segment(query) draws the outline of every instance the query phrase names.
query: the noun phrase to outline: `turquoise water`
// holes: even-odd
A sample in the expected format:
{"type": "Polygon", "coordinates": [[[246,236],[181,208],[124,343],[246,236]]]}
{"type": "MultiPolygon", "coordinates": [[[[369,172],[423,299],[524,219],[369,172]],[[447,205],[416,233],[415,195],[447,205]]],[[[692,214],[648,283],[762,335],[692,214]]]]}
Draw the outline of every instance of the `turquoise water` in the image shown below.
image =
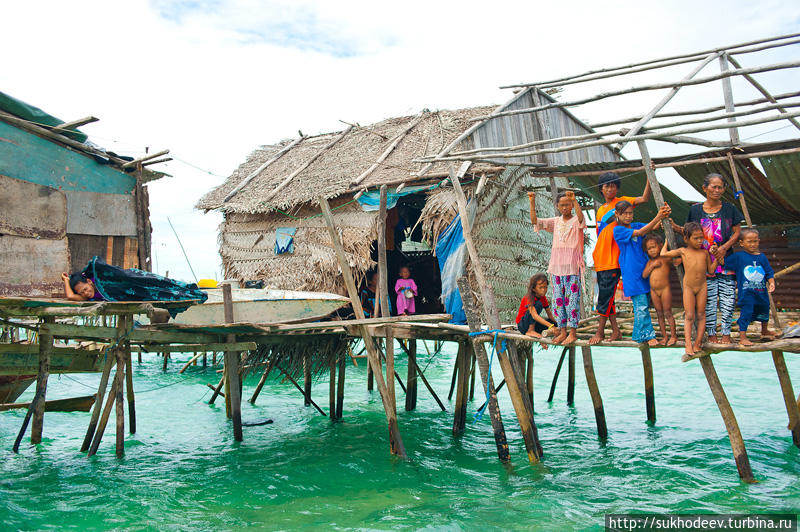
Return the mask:
{"type": "MultiPolygon", "coordinates": [[[[653,350],[657,414],[656,426],[647,426],[645,412],[641,359],[636,349],[595,348],[594,362],[609,427],[609,440],[603,445],[596,438],[593,409],[585,384],[579,352],[574,407],[566,406],[566,367],[552,404],[545,402],[558,355],[554,350],[536,353],[534,407],[545,456],[542,465],[529,465],[506,391],[499,393],[512,455],[513,471],[507,471],[497,460],[488,415],[457,439],[452,437],[452,402],[442,414],[420,382],[416,412],[402,412],[403,397],[398,386],[399,421],[409,461],[390,457],[385,419],[378,394],[366,392],[366,361],[348,367],[344,419],[336,424],[303,405],[302,397],[290,384],[271,379],[255,406],[244,403],[244,421],[274,420],[274,424],[244,428],[244,443],[234,443],[222,400],[207,406],[210,391],[204,384],[219,381],[213,368],[192,367],[182,376],[176,372],[190,356],[177,355],[164,375],[159,358],[146,355],[142,364],[134,363],[138,433],[126,436],[126,456],[115,459],[112,421],[96,457],[89,459],[78,451],[88,422],[89,413],[51,413],[45,416],[44,443],[36,448],[24,443],[18,456],[10,451],[24,412],[0,413],[0,517],[5,529],[87,528],[180,529],[238,529],[250,526],[272,529],[322,528],[341,529],[598,529],[606,512],[796,512],[800,505],[800,454],[792,444],[779,385],[769,354],[723,353],[713,359],[739,422],[758,484],[748,485],[739,481],[725,429],[698,362],[680,364],[680,350],[653,350]]],[[[48,398],[88,395],[96,389],[99,375],[51,376],[48,398]]],[[[453,344],[429,364],[426,374],[440,396],[446,400],[455,352],[453,344]]],[[[313,398],[327,411],[328,377],[314,384],[313,398]]],[[[800,363],[795,355],[786,354],[790,374],[800,375],[800,363]]],[[[469,407],[469,419],[484,399],[477,393],[469,407]]],[[[247,379],[244,394],[248,399],[257,380],[247,379]]],[[[405,360],[398,360],[398,373],[406,375],[405,360]]],[[[420,345],[422,367],[429,361],[420,345]]]]}

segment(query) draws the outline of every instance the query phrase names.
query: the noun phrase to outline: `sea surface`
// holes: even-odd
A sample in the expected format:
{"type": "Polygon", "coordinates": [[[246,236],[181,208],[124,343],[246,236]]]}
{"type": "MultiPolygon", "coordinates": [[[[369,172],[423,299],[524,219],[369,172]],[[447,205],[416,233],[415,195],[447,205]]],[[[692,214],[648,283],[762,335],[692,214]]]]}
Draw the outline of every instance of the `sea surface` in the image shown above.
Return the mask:
{"type": "MultiPolygon", "coordinates": [[[[144,354],[143,363],[134,362],[138,431],[126,437],[125,458],[115,458],[113,418],[97,455],[90,459],[78,451],[89,419],[89,413],[47,413],[42,444],[32,448],[27,437],[18,455],[10,451],[25,412],[0,412],[0,521],[4,530],[27,529],[235,530],[244,528],[287,529],[565,530],[602,528],[605,513],[631,512],[738,513],[796,513],[800,507],[800,452],[792,443],[781,393],[770,354],[724,353],[713,356],[715,365],[738,419],[758,484],[740,482],[724,426],[698,361],[682,364],[678,349],[653,350],[657,421],[652,427],[646,421],[641,358],[637,349],[595,348],[594,362],[610,432],[606,443],[598,442],[593,411],[578,350],[575,406],[566,406],[566,366],[562,371],[554,402],[545,402],[559,353],[553,349],[535,352],[535,414],[545,455],[541,464],[529,465],[506,390],[499,394],[514,466],[508,469],[498,462],[488,415],[473,424],[473,415],[484,399],[480,382],[468,407],[468,425],[462,438],[452,437],[452,402],[446,401],[455,355],[455,344],[446,345],[441,354],[430,358],[420,343],[418,360],[449,411],[441,412],[420,381],[417,411],[403,411],[404,396],[398,386],[399,423],[409,460],[390,456],[385,418],[378,393],[366,390],[366,359],[348,365],[343,420],[333,423],[308,406],[293,385],[271,378],[255,405],[243,403],[244,422],[274,421],[270,424],[244,428],[244,442],[234,442],[222,399],[210,406],[208,384],[219,381],[215,368],[196,366],[179,375],[178,370],[191,356],[177,353],[164,374],[158,356],[144,354]]],[[[93,394],[99,374],[50,376],[48,399],[93,394]]],[[[313,398],[326,412],[328,407],[327,375],[314,382],[313,398]]],[[[800,382],[800,361],[796,355],[786,354],[790,373],[800,382]]],[[[258,379],[253,375],[244,382],[244,398],[249,398],[258,379]]],[[[397,372],[405,378],[406,361],[398,356],[397,372]]],[[[20,400],[32,399],[32,387],[20,400]]]]}

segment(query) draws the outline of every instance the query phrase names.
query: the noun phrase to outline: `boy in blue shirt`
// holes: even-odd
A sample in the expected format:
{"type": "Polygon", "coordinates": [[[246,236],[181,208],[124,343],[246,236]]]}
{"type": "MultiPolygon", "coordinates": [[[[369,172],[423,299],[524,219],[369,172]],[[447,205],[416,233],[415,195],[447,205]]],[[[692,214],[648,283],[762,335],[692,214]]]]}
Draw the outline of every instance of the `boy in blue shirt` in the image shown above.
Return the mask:
{"type": "Polygon", "coordinates": [[[726,268],[736,272],[736,276],[738,288],[738,304],[740,308],[740,316],[737,322],[739,329],[739,345],[744,346],[754,345],[747,337],[747,329],[752,321],[761,321],[761,335],[763,339],[773,339],[777,335],[768,329],[770,307],[768,294],[775,291],[774,272],[766,256],[759,251],[760,240],[758,230],[751,228],[741,229],[739,242],[743,249],[723,259],[726,268]]]}
{"type": "Polygon", "coordinates": [[[660,208],[656,217],[647,224],[639,223],[633,223],[634,205],[630,202],[624,200],[618,202],[615,209],[616,225],[613,229],[613,236],[620,250],[619,262],[622,276],[624,295],[632,299],[634,314],[634,323],[632,335],[632,339],[640,344],[646,342],[653,347],[658,344],[649,311],[649,299],[650,287],[648,279],[641,277],[649,258],[643,248],[641,237],[656,228],[661,221],[669,216],[671,211],[669,206],[665,204],[660,208]]]}

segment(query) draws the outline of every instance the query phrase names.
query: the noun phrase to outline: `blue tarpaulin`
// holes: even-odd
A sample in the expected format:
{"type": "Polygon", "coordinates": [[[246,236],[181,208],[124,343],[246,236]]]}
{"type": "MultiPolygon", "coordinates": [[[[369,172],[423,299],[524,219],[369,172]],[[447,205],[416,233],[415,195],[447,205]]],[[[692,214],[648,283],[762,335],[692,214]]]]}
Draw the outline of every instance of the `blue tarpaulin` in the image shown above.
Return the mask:
{"type": "MultiPolygon", "coordinates": [[[[432,186],[414,186],[403,188],[399,193],[391,191],[387,192],[387,210],[395,207],[399,198],[407,195],[430,190],[436,185],[432,186]]],[[[364,193],[357,199],[364,211],[375,211],[379,210],[380,190],[372,190],[364,193]]]]}
{"type": "Polygon", "coordinates": [[[276,230],[274,250],[275,254],[292,253],[294,250],[293,239],[297,229],[293,227],[278,227],[276,230]]]}
{"type": "MultiPolygon", "coordinates": [[[[462,324],[467,324],[466,317],[457,283],[457,279],[464,274],[467,252],[462,230],[460,215],[456,217],[441,234],[436,245],[436,253],[440,267],[442,287],[441,297],[447,313],[452,315],[451,323],[462,324]]],[[[469,207],[473,207],[471,202],[469,207]]]]}

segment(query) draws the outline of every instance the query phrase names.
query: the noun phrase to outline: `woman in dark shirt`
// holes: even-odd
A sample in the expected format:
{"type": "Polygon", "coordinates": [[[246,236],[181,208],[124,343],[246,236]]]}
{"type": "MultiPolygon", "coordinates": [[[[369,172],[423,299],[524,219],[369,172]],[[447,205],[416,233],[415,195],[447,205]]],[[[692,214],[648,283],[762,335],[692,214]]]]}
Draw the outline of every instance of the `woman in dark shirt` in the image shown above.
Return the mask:
{"type": "MultiPolygon", "coordinates": [[[[704,248],[708,249],[715,243],[718,247],[717,258],[732,254],[731,248],[737,241],[744,217],[736,206],[721,199],[727,185],[722,175],[711,173],[704,178],[703,189],[706,201],[692,205],[686,220],[701,223],[705,237],[704,248]]],[[[721,323],[722,343],[731,343],[730,333],[736,299],[736,279],[734,273],[723,266],[717,268],[716,273],[707,277],[706,330],[708,334],[708,341],[714,343],[718,341],[716,330],[717,314],[718,307],[721,323]]],[[[672,222],[673,230],[682,232],[682,227],[672,222]]]]}

